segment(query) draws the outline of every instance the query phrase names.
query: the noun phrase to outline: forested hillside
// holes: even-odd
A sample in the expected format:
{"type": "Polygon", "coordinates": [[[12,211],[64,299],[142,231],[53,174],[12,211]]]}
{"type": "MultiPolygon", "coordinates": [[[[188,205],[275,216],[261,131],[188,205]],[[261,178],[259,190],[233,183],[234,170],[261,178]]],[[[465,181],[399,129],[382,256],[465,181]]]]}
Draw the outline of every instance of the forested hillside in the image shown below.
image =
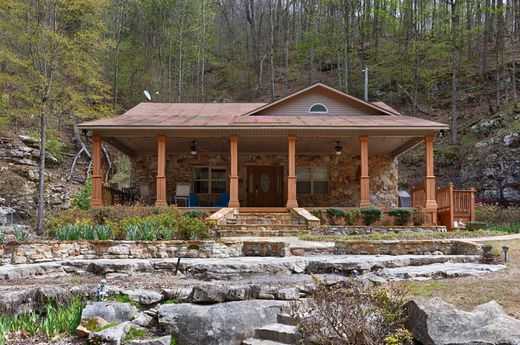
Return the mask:
{"type": "MultiPolygon", "coordinates": [[[[517,103],[520,91],[520,0],[173,0],[0,0],[0,121],[4,137],[38,131],[40,115],[46,117],[48,140],[67,144],[71,126],[81,119],[114,116],[144,100],[143,90],[150,90],[154,101],[168,102],[249,101],[270,101],[319,81],[359,97],[363,96],[363,68],[369,67],[369,98],[386,102],[406,115],[429,118],[450,123],[453,130],[438,142],[436,160],[441,184],[450,180],[457,184],[478,187],[481,198],[513,203],[520,203],[520,108],[517,103]]],[[[422,153],[419,148],[401,159],[400,170],[403,188],[419,183],[422,176],[422,153]]],[[[61,150],[75,151],[74,147],[63,146],[61,150]]]]}

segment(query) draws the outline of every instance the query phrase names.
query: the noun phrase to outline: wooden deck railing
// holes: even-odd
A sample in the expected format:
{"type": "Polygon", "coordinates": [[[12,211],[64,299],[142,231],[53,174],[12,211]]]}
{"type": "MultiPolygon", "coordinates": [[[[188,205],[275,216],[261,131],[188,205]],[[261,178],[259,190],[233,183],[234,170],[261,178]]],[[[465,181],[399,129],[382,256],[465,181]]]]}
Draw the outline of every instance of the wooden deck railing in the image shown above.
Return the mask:
{"type": "MultiPolygon", "coordinates": [[[[475,217],[475,189],[461,190],[454,189],[453,183],[449,183],[447,186],[439,188],[436,193],[437,209],[437,221],[439,225],[445,225],[450,231],[454,226],[454,221],[461,222],[474,221],[475,217]]],[[[425,197],[424,187],[412,188],[412,206],[414,207],[420,205],[424,207],[426,202],[425,197]]]]}

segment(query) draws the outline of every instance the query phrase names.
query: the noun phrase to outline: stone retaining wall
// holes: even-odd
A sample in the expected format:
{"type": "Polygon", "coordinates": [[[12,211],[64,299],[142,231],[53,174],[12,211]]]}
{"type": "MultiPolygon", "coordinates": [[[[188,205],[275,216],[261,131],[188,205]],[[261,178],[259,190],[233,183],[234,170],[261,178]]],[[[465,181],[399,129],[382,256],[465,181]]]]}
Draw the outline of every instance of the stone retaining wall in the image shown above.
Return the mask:
{"type": "Polygon", "coordinates": [[[399,234],[408,233],[430,233],[445,232],[447,231],[445,226],[377,226],[356,226],[334,225],[322,225],[312,229],[311,233],[315,235],[365,235],[377,233],[401,233],[399,234]]]}
{"type": "Polygon", "coordinates": [[[336,241],[334,251],[336,255],[346,254],[361,255],[429,255],[433,254],[456,255],[482,255],[482,250],[480,245],[472,242],[457,240],[388,240],[376,241],[353,240],[349,241],[336,241]]]}
{"type": "Polygon", "coordinates": [[[132,259],[175,258],[179,257],[190,258],[221,258],[249,256],[281,257],[291,255],[341,254],[364,255],[375,255],[379,254],[396,255],[416,254],[420,255],[441,253],[449,255],[481,255],[482,251],[479,244],[457,240],[415,240],[371,241],[360,240],[356,241],[337,241],[324,246],[322,242],[315,245],[307,245],[301,248],[297,246],[290,247],[288,242],[278,241],[244,241],[158,241],[144,242],[122,241],[44,241],[24,243],[9,242],[0,249],[0,256],[3,264],[23,264],[67,260],[90,259],[132,259]]]}

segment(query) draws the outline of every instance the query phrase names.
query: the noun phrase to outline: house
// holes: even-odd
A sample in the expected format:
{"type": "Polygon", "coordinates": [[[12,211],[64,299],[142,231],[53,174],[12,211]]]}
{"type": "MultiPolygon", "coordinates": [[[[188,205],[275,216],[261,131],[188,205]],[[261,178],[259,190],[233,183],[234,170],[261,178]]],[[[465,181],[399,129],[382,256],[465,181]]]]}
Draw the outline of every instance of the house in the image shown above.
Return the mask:
{"type": "Polygon", "coordinates": [[[120,116],[83,123],[78,127],[93,132],[93,145],[92,206],[103,207],[101,142],[105,142],[131,158],[134,182],[149,189],[158,207],[171,202],[178,183],[189,183],[190,192],[196,195],[200,206],[211,205],[223,195],[229,195],[228,207],[278,207],[295,208],[331,207],[398,206],[398,173],[395,158],[420,143],[425,143],[425,183],[422,192],[422,204],[431,215],[431,222],[436,223],[437,202],[434,169],[434,137],[441,131],[450,129],[447,125],[419,118],[404,116],[382,102],[366,102],[325,85],[318,83],[270,103],[141,103],[120,116]]]}

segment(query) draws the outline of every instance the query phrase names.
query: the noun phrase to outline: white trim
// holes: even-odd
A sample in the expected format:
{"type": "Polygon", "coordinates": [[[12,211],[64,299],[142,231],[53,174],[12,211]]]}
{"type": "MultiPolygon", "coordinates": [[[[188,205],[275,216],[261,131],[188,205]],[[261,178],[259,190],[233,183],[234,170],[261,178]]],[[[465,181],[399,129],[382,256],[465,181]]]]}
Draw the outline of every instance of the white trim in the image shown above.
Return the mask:
{"type": "Polygon", "coordinates": [[[328,108],[322,103],[313,103],[309,108],[308,113],[313,114],[327,114],[328,112],[328,108]],[[315,106],[321,106],[326,109],[324,110],[326,111],[312,111],[312,108],[315,106]]]}

